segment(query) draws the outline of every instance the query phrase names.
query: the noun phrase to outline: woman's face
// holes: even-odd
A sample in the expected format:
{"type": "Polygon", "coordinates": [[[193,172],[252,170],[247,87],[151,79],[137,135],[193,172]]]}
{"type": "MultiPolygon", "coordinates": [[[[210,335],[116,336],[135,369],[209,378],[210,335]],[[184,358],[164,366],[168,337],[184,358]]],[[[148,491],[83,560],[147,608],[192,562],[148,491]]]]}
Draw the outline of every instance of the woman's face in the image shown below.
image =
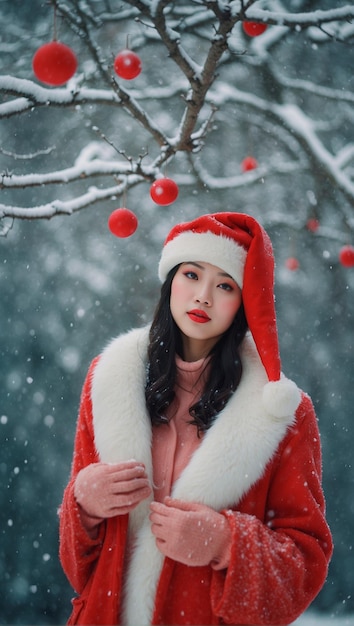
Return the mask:
{"type": "Polygon", "coordinates": [[[242,300],[240,288],[231,276],[218,267],[205,262],[187,262],[180,265],[172,281],[170,301],[171,314],[181,333],[185,360],[192,361],[205,357],[232,323],[239,308],[242,300]]]}

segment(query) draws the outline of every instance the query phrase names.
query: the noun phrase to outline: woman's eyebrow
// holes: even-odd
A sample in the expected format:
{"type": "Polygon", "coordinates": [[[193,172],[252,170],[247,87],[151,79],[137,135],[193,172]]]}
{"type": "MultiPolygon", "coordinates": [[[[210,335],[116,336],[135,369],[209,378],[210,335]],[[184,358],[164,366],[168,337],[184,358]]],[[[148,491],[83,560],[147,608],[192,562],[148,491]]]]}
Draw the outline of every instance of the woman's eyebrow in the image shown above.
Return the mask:
{"type": "Polygon", "coordinates": [[[182,266],[183,265],[191,265],[196,267],[202,270],[206,269],[205,268],[197,263],[198,262],[186,261],[188,262],[183,262],[182,266]]]}
{"type": "MultiPolygon", "coordinates": [[[[201,265],[196,262],[190,261],[186,261],[188,262],[184,262],[183,265],[191,265],[196,267],[202,270],[205,270],[205,268],[201,265]]],[[[228,278],[236,282],[232,276],[225,272],[221,271],[217,273],[219,274],[217,275],[228,278]]]]}

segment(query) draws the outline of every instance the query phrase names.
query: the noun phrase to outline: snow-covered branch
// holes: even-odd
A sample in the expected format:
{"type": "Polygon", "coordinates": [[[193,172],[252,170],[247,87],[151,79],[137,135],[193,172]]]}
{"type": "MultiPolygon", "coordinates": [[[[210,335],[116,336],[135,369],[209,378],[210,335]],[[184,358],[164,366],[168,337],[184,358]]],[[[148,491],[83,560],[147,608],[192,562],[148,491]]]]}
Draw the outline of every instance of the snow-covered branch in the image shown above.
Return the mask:
{"type": "Polygon", "coordinates": [[[345,196],[354,208],[354,183],[341,168],[339,159],[329,152],[316,134],[316,123],[303,113],[300,108],[294,105],[278,105],[251,94],[226,85],[217,93],[211,92],[208,97],[219,107],[227,101],[231,101],[269,116],[273,118],[274,122],[286,128],[293,138],[297,139],[307,156],[309,161],[321,176],[327,176],[345,196]]]}
{"type": "Polygon", "coordinates": [[[0,76],[0,92],[2,92],[7,96],[14,95],[19,97],[0,104],[0,119],[18,114],[33,109],[33,107],[45,107],[50,106],[71,107],[75,105],[93,102],[97,104],[105,104],[114,105],[121,104],[119,97],[112,91],[105,89],[92,89],[88,88],[78,89],[70,89],[70,87],[58,88],[43,87],[28,79],[22,79],[8,75],[0,76]]]}
{"type": "Polygon", "coordinates": [[[130,176],[126,182],[104,189],[100,189],[93,186],[89,188],[87,192],[70,200],[65,201],[57,199],[45,204],[34,207],[24,207],[8,206],[0,203],[0,218],[7,217],[22,219],[49,219],[57,215],[70,215],[95,203],[121,196],[126,189],[128,180],[131,187],[141,182],[141,178],[130,176]]]}
{"type": "Polygon", "coordinates": [[[277,11],[275,12],[252,7],[244,12],[248,20],[263,22],[279,26],[286,26],[296,28],[308,28],[312,26],[320,27],[324,24],[336,22],[351,21],[354,17],[354,7],[349,5],[342,6],[344,7],[325,10],[318,10],[306,12],[292,13],[288,11],[277,11]]]}
{"type": "Polygon", "coordinates": [[[330,47],[354,37],[354,7],[348,5],[326,10],[320,7],[296,13],[287,9],[281,0],[270,0],[266,8],[261,0],[242,2],[238,0],[200,0],[195,3],[166,0],[133,0],[87,3],[53,0],[58,14],[67,26],[66,39],[78,50],[79,70],[63,87],[39,85],[32,77],[30,66],[12,64],[11,56],[16,49],[9,45],[2,50],[10,57],[0,76],[0,120],[3,125],[18,124],[23,130],[28,116],[38,121],[50,118],[52,112],[66,124],[71,119],[69,135],[75,134],[75,153],[81,155],[76,160],[63,143],[56,141],[60,128],[51,126],[37,135],[49,132],[51,139],[45,144],[58,147],[47,151],[51,158],[40,161],[45,151],[33,132],[23,151],[15,142],[16,134],[6,133],[0,153],[1,165],[0,186],[6,197],[1,206],[1,216],[32,219],[48,218],[58,214],[70,214],[96,203],[111,200],[133,188],[163,176],[168,162],[169,174],[185,189],[197,186],[210,192],[255,189],[259,182],[294,175],[312,180],[315,189],[322,189],[324,180],[330,183],[347,206],[340,209],[348,225],[354,201],[354,136],[339,129],[343,123],[352,129],[354,99],[343,68],[343,79],[337,79],[336,70],[320,71],[323,55],[329,58],[325,45],[320,47],[304,74],[292,67],[291,46],[303,45],[303,54],[315,52],[313,32],[318,32],[330,47]],[[114,54],[122,47],[122,40],[137,50],[143,60],[143,73],[137,80],[125,80],[114,72],[114,54]],[[252,139],[259,136],[259,151],[271,154],[250,172],[234,171],[228,160],[242,161],[243,155],[258,146],[252,139]],[[92,132],[101,126],[105,130],[98,133],[101,143],[110,144],[112,151],[108,156],[90,155],[85,149],[92,141],[92,132]],[[31,187],[37,189],[33,206],[19,207],[11,195],[31,187]],[[262,36],[251,37],[242,30],[244,20],[268,27],[262,36]],[[326,109],[333,104],[341,108],[336,120],[326,109]],[[86,188],[87,182],[96,176],[99,180],[97,187],[86,188]],[[65,200],[60,198],[60,189],[65,184],[65,200]],[[16,154],[28,155],[28,161],[16,158],[16,154]],[[47,193],[57,194],[55,200],[48,200],[47,193]],[[226,142],[217,140],[219,129],[226,142]],[[46,201],[37,203],[42,191],[46,201]],[[55,157],[60,155],[60,165],[55,166],[55,157]],[[20,71],[7,72],[12,65],[20,71]]]}
{"type": "Polygon", "coordinates": [[[19,175],[7,174],[0,174],[0,188],[21,188],[39,186],[51,184],[63,184],[96,176],[117,176],[115,177],[128,176],[131,172],[131,167],[124,163],[102,161],[97,159],[92,162],[88,162],[79,166],[75,166],[54,172],[19,175]]]}

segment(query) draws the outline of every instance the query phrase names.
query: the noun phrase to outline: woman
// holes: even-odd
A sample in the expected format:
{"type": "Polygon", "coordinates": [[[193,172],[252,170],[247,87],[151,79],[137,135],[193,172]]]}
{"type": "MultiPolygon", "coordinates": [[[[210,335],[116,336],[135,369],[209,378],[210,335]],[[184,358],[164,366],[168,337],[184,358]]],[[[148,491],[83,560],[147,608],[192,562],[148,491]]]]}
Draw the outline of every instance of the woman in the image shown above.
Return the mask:
{"type": "Polygon", "coordinates": [[[332,551],[331,536],[325,518],[325,506],[321,483],[321,453],[316,418],[310,398],[281,374],[273,290],[273,255],[270,240],[261,226],[249,215],[218,212],[174,227],[166,239],[159,266],[159,277],[163,283],[160,300],[150,329],[136,329],[113,340],[91,366],[82,393],[71,476],[60,511],[60,554],[63,567],[77,594],[69,623],[145,625],[152,624],[290,624],[307,608],[324,584],[332,551]]]}

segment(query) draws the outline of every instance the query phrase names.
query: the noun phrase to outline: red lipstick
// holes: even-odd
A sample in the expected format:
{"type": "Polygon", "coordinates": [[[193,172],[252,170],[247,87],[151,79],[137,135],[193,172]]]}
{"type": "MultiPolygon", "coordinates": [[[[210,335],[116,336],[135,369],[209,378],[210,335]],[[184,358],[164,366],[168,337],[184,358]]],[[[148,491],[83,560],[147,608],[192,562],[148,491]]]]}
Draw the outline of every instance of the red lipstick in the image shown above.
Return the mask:
{"type": "Polygon", "coordinates": [[[187,312],[187,313],[189,317],[193,322],[200,323],[205,323],[209,321],[211,321],[210,320],[209,316],[205,313],[205,311],[197,309],[193,309],[193,310],[187,312]]]}

